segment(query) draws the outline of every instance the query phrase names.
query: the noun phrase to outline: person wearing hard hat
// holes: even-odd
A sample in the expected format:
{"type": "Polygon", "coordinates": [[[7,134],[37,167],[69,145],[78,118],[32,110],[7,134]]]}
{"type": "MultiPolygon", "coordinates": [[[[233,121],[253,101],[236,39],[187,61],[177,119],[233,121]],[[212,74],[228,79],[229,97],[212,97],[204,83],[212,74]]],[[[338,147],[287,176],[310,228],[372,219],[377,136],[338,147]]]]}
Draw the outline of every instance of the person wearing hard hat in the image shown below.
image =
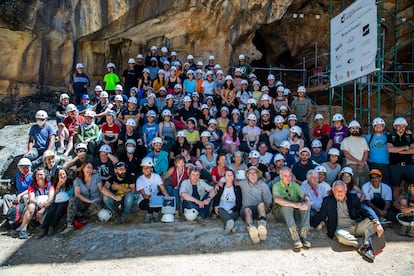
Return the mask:
{"type": "Polygon", "coordinates": [[[18,170],[17,170],[15,179],[16,187],[18,194],[5,194],[1,200],[0,198],[0,205],[1,215],[6,216],[9,208],[14,204],[20,203],[22,204],[26,203],[28,199],[28,195],[27,191],[28,187],[32,185],[33,179],[33,174],[31,170],[31,161],[27,158],[21,158],[17,165],[18,170]]]}
{"type": "Polygon", "coordinates": [[[129,58],[128,63],[128,68],[123,71],[122,76],[122,82],[124,85],[124,92],[127,97],[130,97],[129,92],[132,87],[138,87],[138,82],[139,74],[136,68],[135,67],[136,62],[134,58],[129,58]]]}
{"type": "Polygon", "coordinates": [[[110,96],[111,95],[114,95],[115,88],[116,84],[120,83],[120,79],[118,75],[114,72],[116,67],[114,63],[111,62],[106,65],[107,72],[104,76],[103,80],[104,84],[104,90],[108,92],[110,96]]]}
{"type": "Polygon", "coordinates": [[[243,79],[247,79],[249,74],[253,73],[255,70],[252,66],[247,63],[246,62],[246,58],[244,54],[240,54],[238,58],[239,62],[238,65],[235,66],[235,70],[240,68],[242,76],[241,74],[241,76],[243,79]]]}
{"type": "Polygon", "coordinates": [[[70,99],[69,95],[65,93],[62,93],[59,98],[59,104],[56,108],[56,114],[55,112],[56,122],[57,124],[64,121],[63,120],[67,117],[66,111],[66,108],[69,103],[70,99]]]}
{"type": "Polygon", "coordinates": [[[407,131],[408,122],[402,117],[397,117],[393,123],[394,131],[387,135],[387,148],[390,155],[390,172],[392,172],[391,179],[391,183],[393,190],[393,198],[396,199],[398,198],[400,191],[400,186],[403,179],[404,179],[406,183],[414,181],[414,166],[412,156],[414,153],[414,140],[412,134],[407,131]]]}
{"type": "Polygon", "coordinates": [[[140,52],[138,55],[137,53],[136,61],[134,65],[134,69],[135,69],[138,75],[137,74],[138,79],[141,79],[143,75],[143,71],[146,66],[145,67],[144,57],[140,52]]]}
{"type": "Polygon", "coordinates": [[[296,99],[292,101],[291,106],[291,111],[292,113],[297,115],[298,120],[296,124],[303,130],[304,137],[305,139],[306,145],[310,146],[309,124],[309,119],[311,118],[312,110],[312,104],[310,99],[305,97],[306,89],[304,86],[299,86],[297,90],[297,95],[298,95],[296,99]]]}
{"type": "Polygon", "coordinates": [[[81,63],[77,63],[76,68],[74,73],[70,75],[69,86],[70,91],[71,93],[75,98],[75,103],[76,105],[80,103],[80,99],[83,94],[87,94],[87,90],[90,85],[90,81],[88,75],[84,73],[84,65],[81,63]]]}
{"type": "Polygon", "coordinates": [[[56,132],[53,126],[47,122],[48,116],[47,112],[43,110],[38,110],[35,115],[36,123],[32,125],[29,131],[29,136],[28,147],[26,153],[22,156],[32,160],[32,167],[35,168],[42,164],[42,157],[43,153],[47,150],[55,150],[55,144],[56,132]]]}
{"type": "Polygon", "coordinates": [[[158,174],[162,176],[167,172],[169,165],[169,153],[163,150],[162,151],[163,142],[162,138],[158,137],[155,137],[152,141],[152,151],[150,151],[147,155],[147,157],[151,158],[153,160],[154,164],[154,171],[158,174]]]}
{"type": "Polygon", "coordinates": [[[150,52],[148,52],[145,58],[145,66],[147,67],[151,66],[151,63],[154,58],[155,60],[155,61],[158,65],[160,56],[158,54],[158,50],[157,46],[153,45],[150,49],[150,52]]]}
{"type": "Polygon", "coordinates": [[[85,123],[84,117],[80,116],[76,107],[74,104],[69,104],[67,107],[66,112],[68,115],[68,117],[64,119],[64,121],[58,125],[59,131],[59,138],[60,146],[57,152],[64,152],[64,156],[68,156],[73,149],[73,145],[75,141],[79,125],[85,123]],[[67,147],[65,152],[64,144],[67,140],[67,147]]]}

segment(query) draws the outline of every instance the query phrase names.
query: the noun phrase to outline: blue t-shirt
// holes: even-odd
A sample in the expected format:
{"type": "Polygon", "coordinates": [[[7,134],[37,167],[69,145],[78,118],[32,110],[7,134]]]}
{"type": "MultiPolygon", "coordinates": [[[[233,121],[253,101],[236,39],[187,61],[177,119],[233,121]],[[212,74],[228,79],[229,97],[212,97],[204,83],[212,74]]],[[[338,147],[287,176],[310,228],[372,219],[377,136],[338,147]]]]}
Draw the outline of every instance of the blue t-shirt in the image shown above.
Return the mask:
{"type": "Polygon", "coordinates": [[[191,82],[189,79],[185,79],[183,85],[184,83],[185,89],[184,93],[189,93],[196,92],[197,81],[194,78],[191,82]]]}
{"type": "Polygon", "coordinates": [[[387,149],[387,137],[386,133],[381,134],[383,135],[378,136],[374,134],[369,134],[365,137],[369,147],[369,160],[371,163],[388,164],[389,164],[389,153],[387,149]],[[372,140],[371,138],[372,135],[372,140]]]}
{"type": "Polygon", "coordinates": [[[16,186],[18,193],[22,193],[22,192],[27,190],[29,186],[33,185],[32,184],[33,179],[32,178],[33,173],[31,172],[27,175],[25,177],[21,177],[21,174],[19,170],[18,169],[16,176],[16,186]]]}
{"type": "Polygon", "coordinates": [[[143,125],[142,129],[142,133],[145,133],[146,135],[146,142],[149,143],[155,138],[156,134],[158,131],[158,124],[154,123],[150,125],[150,124],[147,123],[143,125]]]}
{"type": "Polygon", "coordinates": [[[46,122],[45,127],[41,128],[36,124],[35,124],[30,128],[29,132],[29,136],[33,137],[34,139],[34,148],[39,149],[47,149],[49,145],[50,137],[50,136],[55,135],[56,135],[56,132],[53,126],[47,123],[46,122]]]}

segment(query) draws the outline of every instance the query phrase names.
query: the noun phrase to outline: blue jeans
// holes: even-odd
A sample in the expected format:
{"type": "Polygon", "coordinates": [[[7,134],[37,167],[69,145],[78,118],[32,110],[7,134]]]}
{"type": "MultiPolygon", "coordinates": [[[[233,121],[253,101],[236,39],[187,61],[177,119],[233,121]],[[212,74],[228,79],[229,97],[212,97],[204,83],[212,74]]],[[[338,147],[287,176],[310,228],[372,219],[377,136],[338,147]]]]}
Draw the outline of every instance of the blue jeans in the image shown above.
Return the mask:
{"type": "Polygon", "coordinates": [[[116,213],[115,203],[119,204],[123,202],[122,215],[124,216],[128,216],[132,207],[136,203],[136,199],[135,194],[134,194],[130,192],[123,196],[123,198],[121,202],[115,202],[115,200],[110,197],[108,197],[104,195],[103,198],[104,205],[114,214],[116,213]]]}
{"type": "Polygon", "coordinates": [[[179,189],[178,187],[166,186],[166,189],[169,195],[174,197],[175,199],[176,207],[176,211],[178,211],[180,209],[181,205],[181,200],[179,194],[179,189]]]}
{"type": "MultiPolygon", "coordinates": [[[[210,208],[212,201],[208,204],[201,208],[196,203],[184,200],[183,199],[182,205],[183,209],[190,209],[194,208],[195,209],[199,212],[199,216],[203,218],[205,218],[208,216],[210,209],[210,208]]],[[[208,193],[206,193],[206,195],[200,200],[202,201],[208,198],[208,193]]]]}

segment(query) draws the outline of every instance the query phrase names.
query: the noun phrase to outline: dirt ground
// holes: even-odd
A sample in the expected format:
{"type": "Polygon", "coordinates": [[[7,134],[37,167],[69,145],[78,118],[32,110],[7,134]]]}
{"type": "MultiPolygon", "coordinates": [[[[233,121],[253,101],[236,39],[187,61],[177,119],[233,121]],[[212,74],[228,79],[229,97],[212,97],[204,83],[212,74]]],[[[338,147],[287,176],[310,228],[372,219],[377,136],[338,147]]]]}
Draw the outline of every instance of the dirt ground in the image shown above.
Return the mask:
{"type": "Polygon", "coordinates": [[[386,229],[387,248],[376,259],[374,263],[368,263],[356,251],[341,245],[327,237],[325,228],[320,231],[311,231],[312,249],[293,252],[287,229],[283,224],[275,222],[274,218],[268,215],[268,239],[257,245],[252,244],[241,220],[236,221],[237,231],[229,235],[223,234],[223,225],[219,219],[208,219],[204,221],[188,222],[181,220],[167,224],[161,223],[143,224],[143,213],[139,212],[124,225],[96,222],[90,223],[69,237],[62,239],[54,237],[37,238],[39,230],[33,228],[31,238],[27,240],[19,240],[15,231],[2,228],[0,235],[0,260],[2,264],[0,275],[79,275],[83,273],[87,275],[111,275],[115,274],[138,275],[247,275],[259,274],[268,275],[341,275],[345,274],[358,275],[411,275],[414,268],[414,239],[396,235],[397,226],[386,229]]]}

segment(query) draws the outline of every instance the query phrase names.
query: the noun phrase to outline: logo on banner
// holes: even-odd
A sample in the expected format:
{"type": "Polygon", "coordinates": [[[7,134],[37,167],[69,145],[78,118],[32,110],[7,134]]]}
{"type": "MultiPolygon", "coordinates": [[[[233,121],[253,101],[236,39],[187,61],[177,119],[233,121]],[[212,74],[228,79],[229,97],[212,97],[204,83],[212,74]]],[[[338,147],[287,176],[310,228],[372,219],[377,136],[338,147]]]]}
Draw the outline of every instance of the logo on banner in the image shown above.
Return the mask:
{"type": "Polygon", "coordinates": [[[364,26],[363,27],[363,36],[364,36],[368,35],[370,31],[369,28],[369,24],[368,24],[364,26]]]}

